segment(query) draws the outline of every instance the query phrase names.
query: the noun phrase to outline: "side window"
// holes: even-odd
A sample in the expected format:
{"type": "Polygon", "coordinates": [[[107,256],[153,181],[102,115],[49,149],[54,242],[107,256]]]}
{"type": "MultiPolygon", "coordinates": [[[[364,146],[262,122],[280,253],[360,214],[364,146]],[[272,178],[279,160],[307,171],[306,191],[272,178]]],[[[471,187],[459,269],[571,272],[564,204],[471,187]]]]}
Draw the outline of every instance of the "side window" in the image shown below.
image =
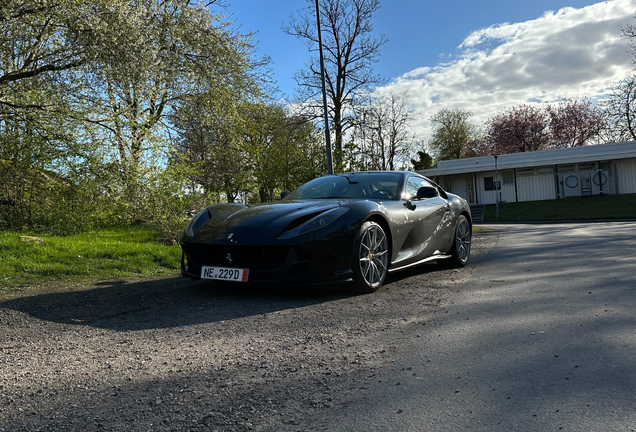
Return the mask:
{"type": "Polygon", "coordinates": [[[407,183],[406,193],[411,196],[416,196],[419,188],[424,186],[433,187],[429,182],[422,178],[418,177],[410,177],[407,183]]]}

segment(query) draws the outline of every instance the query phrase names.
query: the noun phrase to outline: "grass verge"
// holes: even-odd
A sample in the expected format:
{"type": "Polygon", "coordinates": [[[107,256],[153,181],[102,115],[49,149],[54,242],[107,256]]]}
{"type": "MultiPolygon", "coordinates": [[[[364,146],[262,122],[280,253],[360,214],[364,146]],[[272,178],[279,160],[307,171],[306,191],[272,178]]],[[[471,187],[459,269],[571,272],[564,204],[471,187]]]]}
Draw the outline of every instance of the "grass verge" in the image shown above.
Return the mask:
{"type": "Polygon", "coordinates": [[[614,219],[636,219],[636,194],[626,194],[624,195],[610,195],[568,198],[564,199],[515,203],[500,203],[499,208],[499,218],[495,217],[495,204],[485,206],[484,222],[556,221],[614,219]]]}
{"type": "Polygon", "coordinates": [[[44,283],[59,282],[70,283],[82,280],[101,280],[137,277],[149,277],[176,274],[179,268],[181,251],[179,246],[166,246],[157,242],[152,231],[144,228],[116,228],[96,231],[68,237],[48,236],[37,236],[42,239],[43,243],[21,241],[19,237],[30,233],[0,232],[0,291],[7,291],[13,288],[28,287],[44,283]]]}
{"type": "MultiPolygon", "coordinates": [[[[141,228],[116,228],[100,230],[68,237],[38,235],[44,242],[26,241],[19,240],[21,236],[28,236],[32,233],[0,232],[0,279],[0,293],[7,293],[44,284],[52,287],[64,285],[68,289],[68,285],[101,280],[126,279],[139,277],[143,278],[178,274],[180,264],[181,250],[178,246],[166,246],[157,242],[151,230],[141,228]]],[[[474,234],[487,228],[473,227],[474,234]]]]}

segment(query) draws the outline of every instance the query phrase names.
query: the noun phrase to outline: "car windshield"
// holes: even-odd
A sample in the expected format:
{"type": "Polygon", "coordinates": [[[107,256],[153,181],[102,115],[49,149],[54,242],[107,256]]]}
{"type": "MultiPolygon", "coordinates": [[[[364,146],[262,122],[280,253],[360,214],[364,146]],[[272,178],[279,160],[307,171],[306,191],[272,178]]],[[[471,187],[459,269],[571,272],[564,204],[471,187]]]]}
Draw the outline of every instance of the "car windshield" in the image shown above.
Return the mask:
{"type": "Polygon", "coordinates": [[[399,173],[379,173],[364,173],[333,175],[317,178],[301,186],[290,193],[285,199],[290,200],[315,199],[342,198],[391,200],[396,198],[400,179],[399,173]]]}

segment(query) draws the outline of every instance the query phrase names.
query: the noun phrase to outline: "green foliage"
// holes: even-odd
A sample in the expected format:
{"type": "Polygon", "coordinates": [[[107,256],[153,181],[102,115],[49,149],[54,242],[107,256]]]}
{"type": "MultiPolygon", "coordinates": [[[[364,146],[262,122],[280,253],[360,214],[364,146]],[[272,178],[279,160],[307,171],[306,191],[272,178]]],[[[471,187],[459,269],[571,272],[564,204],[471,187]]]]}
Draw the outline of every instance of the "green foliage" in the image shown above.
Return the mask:
{"type": "Polygon", "coordinates": [[[235,32],[221,7],[212,2],[203,3],[175,0],[58,0],[24,0],[0,5],[0,230],[25,230],[70,236],[102,227],[144,225],[153,229],[162,243],[174,244],[190,213],[218,200],[272,200],[284,189],[290,189],[326,172],[323,143],[313,123],[266,102],[267,74],[262,71],[266,62],[254,58],[250,37],[235,32]]]}
{"type": "Polygon", "coordinates": [[[281,192],[286,189],[291,190],[312,179],[326,173],[325,152],[320,134],[311,122],[299,117],[288,115],[281,106],[260,104],[252,106],[251,117],[249,121],[251,127],[247,130],[246,137],[248,144],[248,153],[252,164],[258,195],[255,200],[263,202],[272,201],[281,192]]]}
{"type": "Polygon", "coordinates": [[[149,177],[148,189],[142,206],[145,213],[144,222],[153,229],[163,243],[170,245],[177,243],[179,235],[194,212],[209,205],[209,199],[194,186],[190,180],[198,168],[173,160],[165,170],[156,170],[149,177]]]}
{"type": "Polygon", "coordinates": [[[0,104],[2,108],[38,107],[44,109],[49,104],[39,102],[37,97],[30,101],[14,99],[19,93],[14,86],[26,81],[38,80],[42,77],[57,77],[66,71],[77,68],[99,54],[99,50],[91,43],[92,39],[85,36],[100,28],[102,15],[92,10],[93,5],[98,11],[102,5],[97,2],[92,3],[75,0],[25,0],[2,2],[0,10],[0,104]]]}
{"type": "Polygon", "coordinates": [[[116,159],[129,176],[133,176],[141,164],[148,163],[147,157],[158,149],[168,152],[169,142],[166,138],[166,133],[172,125],[171,118],[180,105],[194,98],[212,98],[216,102],[224,100],[239,100],[258,91],[250,62],[252,47],[238,35],[230,32],[228,23],[222,15],[215,15],[207,8],[194,3],[174,1],[147,0],[142,2],[130,2],[127,7],[114,9],[112,20],[121,32],[104,32],[102,45],[111,45],[123,42],[130,49],[125,53],[94,62],[86,75],[87,85],[94,90],[85,96],[96,106],[92,119],[101,126],[116,159]]]}
{"type": "Polygon", "coordinates": [[[411,159],[411,163],[413,167],[413,170],[423,170],[433,168],[434,163],[432,157],[425,151],[417,151],[419,160],[411,159]]]}
{"type": "Polygon", "coordinates": [[[176,113],[174,122],[179,133],[177,148],[182,160],[201,166],[201,170],[193,175],[193,180],[204,188],[204,192],[223,194],[228,202],[233,202],[242,192],[250,189],[252,164],[248,156],[247,144],[245,139],[246,129],[249,125],[246,115],[249,111],[250,103],[217,98],[215,94],[202,94],[180,107],[176,113]]]}
{"type": "Polygon", "coordinates": [[[442,109],[431,117],[433,132],[429,145],[437,160],[446,160],[459,159],[464,157],[465,148],[475,137],[476,129],[470,120],[472,113],[463,109],[442,109]]]}
{"type": "Polygon", "coordinates": [[[20,165],[14,165],[10,162],[0,160],[0,181],[3,185],[4,205],[0,206],[0,229],[19,229],[28,228],[40,231],[46,230],[50,232],[61,234],[73,234],[104,224],[104,220],[98,217],[95,210],[99,207],[99,196],[90,185],[63,178],[53,171],[20,165]]]}
{"type": "Polygon", "coordinates": [[[120,1],[116,0],[57,0],[27,0],[3,4],[0,8],[0,200],[0,229],[32,229],[68,235],[102,226],[143,223],[155,228],[164,242],[173,242],[187,219],[187,213],[224,194],[229,200],[257,189],[252,165],[244,164],[249,151],[245,138],[249,119],[240,109],[261,97],[260,86],[265,79],[257,74],[262,64],[254,60],[250,39],[233,31],[220,9],[213,10],[214,3],[149,0],[120,1]],[[189,152],[175,152],[175,143],[184,142],[200,125],[213,140],[214,154],[197,160],[188,159],[189,152]],[[222,171],[206,162],[223,158],[233,163],[222,171]],[[187,129],[179,126],[202,106],[206,108],[187,129]],[[223,173],[213,181],[207,181],[206,174],[223,173]],[[196,184],[204,186],[207,196],[202,196],[196,184]]]}
{"type": "Polygon", "coordinates": [[[239,197],[251,201],[270,201],[283,189],[292,189],[305,182],[326,172],[324,150],[319,136],[312,123],[305,119],[287,114],[281,106],[247,101],[230,103],[204,98],[183,107],[177,112],[176,121],[181,137],[178,148],[184,159],[194,164],[200,164],[201,170],[191,178],[209,194],[223,195],[230,203],[239,197]]]}
{"type": "Polygon", "coordinates": [[[176,246],[165,246],[157,243],[154,232],[146,228],[114,228],[109,230],[90,231],[80,235],[60,237],[44,235],[42,243],[20,241],[19,233],[9,232],[0,232],[0,254],[3,258],[0,262],[0,288],[15,287],[22,287],[59,280],[111,279],[135,276],[146,277],[160,275],[175,274],[179,269],[181,250],[176,246]]]}

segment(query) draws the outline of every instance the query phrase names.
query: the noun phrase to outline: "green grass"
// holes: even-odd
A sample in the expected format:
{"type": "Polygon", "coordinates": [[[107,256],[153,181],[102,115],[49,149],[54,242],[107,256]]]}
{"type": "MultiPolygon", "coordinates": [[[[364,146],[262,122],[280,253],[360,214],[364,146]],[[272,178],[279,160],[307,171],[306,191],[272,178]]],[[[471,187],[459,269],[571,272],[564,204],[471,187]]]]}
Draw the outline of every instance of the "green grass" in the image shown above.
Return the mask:
{"type": "Polygon", "coordinates": [[[612,195],[568,198],[564,199],[515,203],[501,203],[499,207],[500,218],[495,218],[495,205],[486,205],[484,217],[484,222],[558,221],[612,219],[636,219],[636,194],[627,194],[625,195],[612,195]]]}
{"type": "Polygon", "coordinates": [[[31,235],[30,233],[0,232],[0,291],[20,287],[27,287],[45,283],[74,282],[85,280],[115,279],[133,277],[149,277],[162,275],[175,274],[179,268],[181,251],[178,246],[166,246],[158,243],[150,230],[142,228],[117,228],[100,230],[79,235],[65,237],[37,235],[45,241],[41,243],[20,241],[20,235],[31,235]]]}
{"type": "MultiPolygon", "coordinates": [[[[0,292],[46,284],[60,285],[85,281],[107,280],[140,277],[149,277],[178,274],[181,251],[178,246],[166,246],[158,243],[152,231],[144,228],[112,228],[68,237],[37,235],[45,241],[41,243],[20,241],[20,236],[29,236],[33,233],[0,232],[0,292]]],[[[628,195],[592,197],[518,203],[505,203],[500,205],[500,218],[495,218],[495,205],[486,206],[485,222],[545,221],[599,219],[636,218],[636,194],[628,195]]],[[[483,228],[476,228],[472,232],[477,232],[483,228]]]]}

